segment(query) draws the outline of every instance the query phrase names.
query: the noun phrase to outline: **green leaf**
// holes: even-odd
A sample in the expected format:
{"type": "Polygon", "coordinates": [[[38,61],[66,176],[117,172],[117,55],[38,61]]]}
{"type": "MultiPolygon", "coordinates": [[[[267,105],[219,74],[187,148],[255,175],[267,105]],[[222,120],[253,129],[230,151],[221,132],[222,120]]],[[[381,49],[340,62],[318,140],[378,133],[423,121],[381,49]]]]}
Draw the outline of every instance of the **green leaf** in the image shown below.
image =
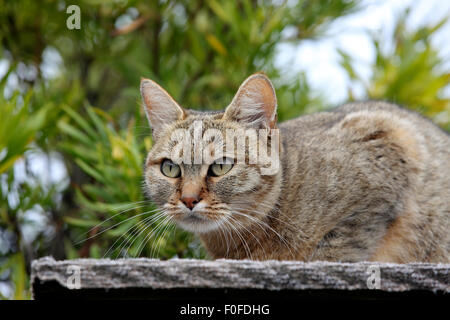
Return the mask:
{"type": "Polygon", "coordinates": [[[89,228],[97,226],[100,222],[101,221],[93,220],[89,220],[78,218],[67,216],[66,216],[62,218],[65,222],[71,225],[78,227],[89,227],[89,228]]]}

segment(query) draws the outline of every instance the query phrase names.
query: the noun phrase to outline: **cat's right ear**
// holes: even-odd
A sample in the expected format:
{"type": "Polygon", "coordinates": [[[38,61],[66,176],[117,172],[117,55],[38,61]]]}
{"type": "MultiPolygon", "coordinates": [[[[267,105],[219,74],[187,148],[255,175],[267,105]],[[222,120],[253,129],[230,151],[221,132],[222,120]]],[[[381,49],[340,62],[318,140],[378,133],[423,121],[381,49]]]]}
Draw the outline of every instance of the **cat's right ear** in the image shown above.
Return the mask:
{"type": "Polygon", "coordinates": [[[167,126],[178,120],[182,120],[185,116],[185,112],[167,92],[163,88],[153,81],[149,79],[141,78],[140,89],[144,107],[148,120],[152,130],[153,139],[157,140],[167,126]]]}

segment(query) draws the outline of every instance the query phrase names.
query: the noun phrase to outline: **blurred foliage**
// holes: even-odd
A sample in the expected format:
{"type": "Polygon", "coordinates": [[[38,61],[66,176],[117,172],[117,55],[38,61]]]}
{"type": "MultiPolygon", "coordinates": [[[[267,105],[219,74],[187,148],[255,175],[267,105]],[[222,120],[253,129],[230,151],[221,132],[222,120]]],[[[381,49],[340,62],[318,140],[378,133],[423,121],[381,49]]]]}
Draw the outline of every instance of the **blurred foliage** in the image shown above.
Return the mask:
{"type": "MultiPolygon", "coordinates": [[[[43,126],[45,122],[47,108],[42,108],[31,114],[29,112],[26,101],[20,106],[18,103],[18,92],[11,99],[7,100],[0,96],[0,102],[2,106],[2,124],[0,128],[0,148],[1,152],[0,157],[0,175],[12,167],[15,161],[23,155],[38,132],[43,129],[43,126]]],[[[29,95],[24,98],[29,99],[29,95]]]]}
{"type": "MultiPolygon", "coordinates": [[[[274,82],[277,92],[280,121],[303,114],[322,110],[329,106],[328,100],[309,86],[308,75],[301,72],[293,77],[276,67],[274,60],[280,43],[296,44],[323,36],[333,21],[358,10],[359,1],[339,0],[266,1],[262,0],[136,1],[73,1],[81,7],[81,30],[66,29],[66,2],[61,0],[0,0],[0,65],[7,70],[0,76],[0,266],[0,292],[6,293],[5,298],[29,298],[28,277],[30,260],[46,255],[61,259],[84,257],[122,257],[151,256],[167,259],[175,256],[204,258],[205,254],[194,237],[165,223],[152,203],[146,199],[142,186],[142,172],[145,156],[152,144],[149,128],[139,101],[139,77],[148,77],[158,82],[184,107],[200,109],[222,109],[229,103],[242,80],[253,72],[264,71],[274,82]],[[42,162],[46,167],[35,168],[42,162]]],[[[405,28],[406,16],[399,20],[395,34],[393,51],[384,51],[382,40],[374,36],[377,59],[373,67],[373,76],[367,84],[354,72],[353,59],[341,51],[342,65],[354,83],[363,83],[367,98],[392,100],[428,114],[448,128],[449,103],[441,91],[448,85],[448,73],[442,66],[443,59],[431,44],[430,38],[440,25],[411,30],[405,28]]]]}
{"type": "MultiPolygon", "coordinates": [[[[58,128],[68,137],[59,146],[90,177],[89,181],[76,188],[75,200],[83,208],[66,214],[64,220],[79,239],[87,238],[79,252],[80,256],[102,257],[102,255],[114,257],[152,256],[157,254],[161,258],[170,258],[176,255],[193,257],[198,255],[189,247],[188,234],[181,232],[165,237],[159,237],[163,232],[171,230],[167,224],[154,217],[156,207],[146,199],[142,191],[143,164],[144,158],[151,146],[151,140],[148,135],[140,141],[132,120],[126,128],[119,128],[113,119],[103,111],[96,108],[86,107],[87,117],[83,118],[69,107],[63,107],[67,115],[60,118],[58,128]],[[161,252],[155,249],[164,248],[161,252]],[[86,234],[86,228],[90,228],[86,234]]],[[[75,252],[73,244],[68,242],[66,246],[70,252],[75,252]]]]}
{"type": "Polygon", "coordinates": [[[26,181],[17,180],[13,166],[19,159],[23,159],[26,152],[33,148],[32,144],[45,127],[49,106],[43,105],[38,109],[30,112],[29,100],[31,96],[31,91],[24,96],[20,96],[16,91],[9,100],[0,95],[1,115],[0,138],[0,258],[0,275],[7,273],[16,285],[13,298],[20,299],[29,297],[29,293],[25,290],[27,286],[27,269],[25,257],[27,253],[19,249],[24,241],[21,235],[22,227],[30,223],[27,220],[26,211],[44,207],[51,208],[52,199],[48,199],[52,192],[46,192],[30,178],[26,181]]]}

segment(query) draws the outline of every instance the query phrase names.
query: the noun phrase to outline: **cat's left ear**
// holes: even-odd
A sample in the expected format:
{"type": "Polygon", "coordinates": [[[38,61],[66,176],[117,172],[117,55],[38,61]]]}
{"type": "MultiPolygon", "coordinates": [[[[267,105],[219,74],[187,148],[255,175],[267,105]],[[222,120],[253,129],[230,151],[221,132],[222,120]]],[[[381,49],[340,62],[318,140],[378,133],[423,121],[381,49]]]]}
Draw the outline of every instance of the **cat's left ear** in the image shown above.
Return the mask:
{"type": "Polygon", "coordinates": [[[261,73],[257,73],[250,76],[242,83],[231,103],[226,109],[222,119],[233,120],[254,128],[275,128],[277,120],[277,101],[274,88],[268,77],[261,73]]]}

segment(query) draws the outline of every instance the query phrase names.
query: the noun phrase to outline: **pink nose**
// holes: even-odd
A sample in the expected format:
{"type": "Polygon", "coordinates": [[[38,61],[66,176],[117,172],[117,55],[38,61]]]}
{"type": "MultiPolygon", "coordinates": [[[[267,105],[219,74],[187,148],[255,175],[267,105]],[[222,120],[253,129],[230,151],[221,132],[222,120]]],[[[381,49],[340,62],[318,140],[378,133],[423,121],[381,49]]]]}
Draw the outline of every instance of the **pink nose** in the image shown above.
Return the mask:
{"type": "Polygon", "coordinates": [[[185,206],[191,210],[195,207],[196,204],[202,200],[197,196],[182,196],[180,200],[185,204],[185,206]]]}

